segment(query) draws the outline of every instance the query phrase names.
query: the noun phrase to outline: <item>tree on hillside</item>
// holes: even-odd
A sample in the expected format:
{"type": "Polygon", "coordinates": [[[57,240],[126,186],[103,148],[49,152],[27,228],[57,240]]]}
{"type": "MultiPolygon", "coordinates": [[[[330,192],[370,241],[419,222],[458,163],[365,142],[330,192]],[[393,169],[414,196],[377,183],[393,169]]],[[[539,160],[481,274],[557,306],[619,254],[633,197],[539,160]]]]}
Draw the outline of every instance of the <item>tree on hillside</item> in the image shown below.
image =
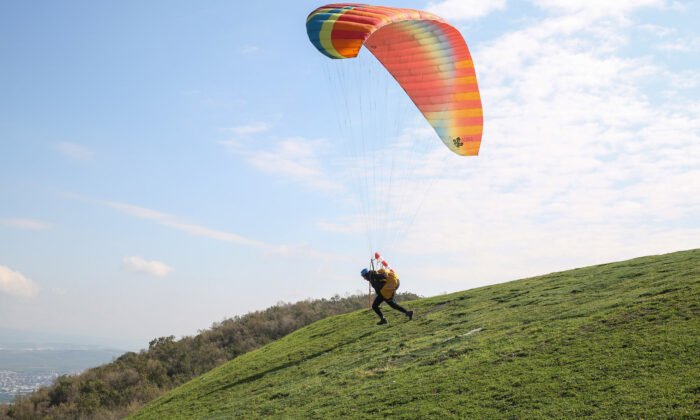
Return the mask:
{"type": "MultiPolygon", "coordinates": [[[[184,337],[178,340],[172,335],[153,339],[146,350],[125,353],[110,363],[90,369],[79,375],[65,375],[58,378],[51,386],[42,388],[30,395],[18,398],[13,405],[0,406],[0,419],[68,418],[83,419],[116,419],[126,416],[167,391],[196,377],[240,355],[276,340],[304,326],[326,317],[365,308],[367,303],[365,294],[345,297],[335,296],[330,299],[309,300],[293,303],[281,303],[262,311],[258,311],[214,323],[210,329],[199,331],[199,335],[184,337]]],[[[405,293],[400,298],[406,300],[418,298],[415,294],[405,293]]]]}

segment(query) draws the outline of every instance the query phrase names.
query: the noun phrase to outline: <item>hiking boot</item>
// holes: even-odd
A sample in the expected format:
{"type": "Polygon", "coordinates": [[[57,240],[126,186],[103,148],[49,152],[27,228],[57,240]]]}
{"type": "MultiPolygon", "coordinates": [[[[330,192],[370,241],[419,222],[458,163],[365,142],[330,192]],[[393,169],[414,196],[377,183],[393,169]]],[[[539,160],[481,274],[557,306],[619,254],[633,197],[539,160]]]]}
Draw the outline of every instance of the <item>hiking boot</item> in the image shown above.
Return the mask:
{"type": "Polygon", "coordinates": [[[409,321],[413,319],[413,317],[414,311],[407,311],[406,314],[407,318],[408,316],[409,321]]]}
{"type": "Polygon", "coordinates": [[[385,319],[387,318],[381,318],[381,320],[376,324],[379,325],[383,325],[388,323],[389,322],[385,319]]]}

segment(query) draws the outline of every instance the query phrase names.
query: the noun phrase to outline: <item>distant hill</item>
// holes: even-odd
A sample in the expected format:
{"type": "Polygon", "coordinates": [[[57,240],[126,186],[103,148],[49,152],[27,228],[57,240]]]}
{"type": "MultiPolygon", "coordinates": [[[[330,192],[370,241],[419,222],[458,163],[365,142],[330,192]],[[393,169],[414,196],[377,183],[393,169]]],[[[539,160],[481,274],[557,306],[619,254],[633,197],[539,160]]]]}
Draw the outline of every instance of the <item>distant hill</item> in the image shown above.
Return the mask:
{"type": "MultiPolygon", "coordinates": [[[[346,296],[276,305],[270,308],[229,319],[214,324],[211,329],[201,331],[198,335],[176,340],[174,336],[161,337],[151,341],[147,350],[125,353],[112,362],[90,369],[79,375],[59,377],[51,386],[42,388],[30,395],[17,399],[12,407],[0,407],[0,418],[26,419],[31,418],[121,418],[167,391],[231,359],[282,337],[297,329],[329,316],[353,311],[367,306],[367,295],[346,296]]],[[[14,362],[18,365],[45,366],[48,356],[59,358],[51,362],[70,366],[76,357],[86,357],[85,353],[66,352],[58,353],[59,349],[45,350],[54,353],[43,353],[44,359],[37,359],[39,353],[14,354],[14,362]]],[[[18,389],[15,383],[29,381],[24,376],[10,375],[0,372],[0,387],[5,383],[9,383],[11,388],[18,389]]],[[[418,296],[409,293],[402,295],[400,299],[414,299],[418,296]]],[[[0,402],[15,395],[0,395],[0,402]]],[[[0,363],[4,354],[0,350],[0,363]]],[[[51,381],[53,377],[41,379],[51,381]]]]}
{"type": "Polygon", "coordinates": [[[101,337],[94,337],[66,334],[44,331],[24,330],[12,328],[0,328],[0,348],[19,348],[38,347],[58,349],[86,349],[105,348],[130,349],[135,347],[132,343],[128,345],[125,343],[117,342],[113,339],[101,337]]]}
{"type": "Polygon", "coordinates": [[[88,368],[108,362],[120,355],[125,351],[95,345],[79,344],[72,344],[69,340],[73,337],[66,337],[55,334],[0,328],[0,403],[12,402],[17,395],[25,395],[43,386],[50,385],[58,376],[68,374],[77,374],[88,368]],[[54,342],[50,340],[60,340],[60,342],[54,342]]]}
{"type": "Polygon", "coordinates": [[[55,372],[60,374],[75,373],[110,361],[114,358],[121,355],[123,351],[98,347],[92,348],[81,346],[74,348],[63,343],[60,347],[51,347],[47,346],[20,348],[0,348],[0,370],[7,370],[17,372],[25,372],[38,371],[55,372]]]}
{"type": "Polygon", "coordinates": [[[700,249],[567,271],[407,303],[418,314],[411,323],[395,312],[388,311],[390,324],[376,327],[374,314],[365,310],[321,320],[255,351],[247,353],[171,391],[135,414],[134,419],[215,418],[386,418],[561,418],[584,417],[607,418],[700,418],[700,249]]]}

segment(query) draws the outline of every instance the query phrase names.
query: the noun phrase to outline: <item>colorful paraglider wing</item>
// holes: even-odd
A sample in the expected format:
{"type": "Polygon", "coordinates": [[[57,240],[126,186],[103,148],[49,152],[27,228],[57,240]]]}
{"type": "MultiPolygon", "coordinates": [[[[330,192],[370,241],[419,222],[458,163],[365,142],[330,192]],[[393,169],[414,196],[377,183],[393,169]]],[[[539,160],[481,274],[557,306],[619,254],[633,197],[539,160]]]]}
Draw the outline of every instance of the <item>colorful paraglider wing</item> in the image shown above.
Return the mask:
{"type": "Polygon", "coordinates": [[[448,148],[459,155],[478,155],[483,129],[483,112],[473,63],[467,45],[459,31],[433,14],[416,10],[353,4],[331,4],[317,9],[307,17],[307,33],[312,44],[323,54],[334,59],[355,58],[363,45],[376,57],[398,82],[425,117],[448,148]]]}

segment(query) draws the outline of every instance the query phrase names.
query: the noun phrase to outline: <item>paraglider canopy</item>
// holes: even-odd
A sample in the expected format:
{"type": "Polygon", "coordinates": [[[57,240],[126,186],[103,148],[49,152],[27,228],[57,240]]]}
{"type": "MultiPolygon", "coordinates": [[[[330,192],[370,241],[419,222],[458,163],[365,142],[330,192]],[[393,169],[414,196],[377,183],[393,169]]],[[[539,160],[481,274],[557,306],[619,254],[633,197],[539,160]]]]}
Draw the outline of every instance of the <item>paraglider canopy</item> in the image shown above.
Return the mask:
{"type": "Polygon", "coordinates": [[[319,7],[308,16],[306,26],[310,41],[320,52],[332,59],[355,58],[363,45],[374,55],[399,83],[447,147],[458,155],[473,156],[479,153],[483,129],[483,111],[473,62],[466,43],[459,31],[439,17],[430,13],[418,10],[345,3],[338,3],[319,7]]]}

